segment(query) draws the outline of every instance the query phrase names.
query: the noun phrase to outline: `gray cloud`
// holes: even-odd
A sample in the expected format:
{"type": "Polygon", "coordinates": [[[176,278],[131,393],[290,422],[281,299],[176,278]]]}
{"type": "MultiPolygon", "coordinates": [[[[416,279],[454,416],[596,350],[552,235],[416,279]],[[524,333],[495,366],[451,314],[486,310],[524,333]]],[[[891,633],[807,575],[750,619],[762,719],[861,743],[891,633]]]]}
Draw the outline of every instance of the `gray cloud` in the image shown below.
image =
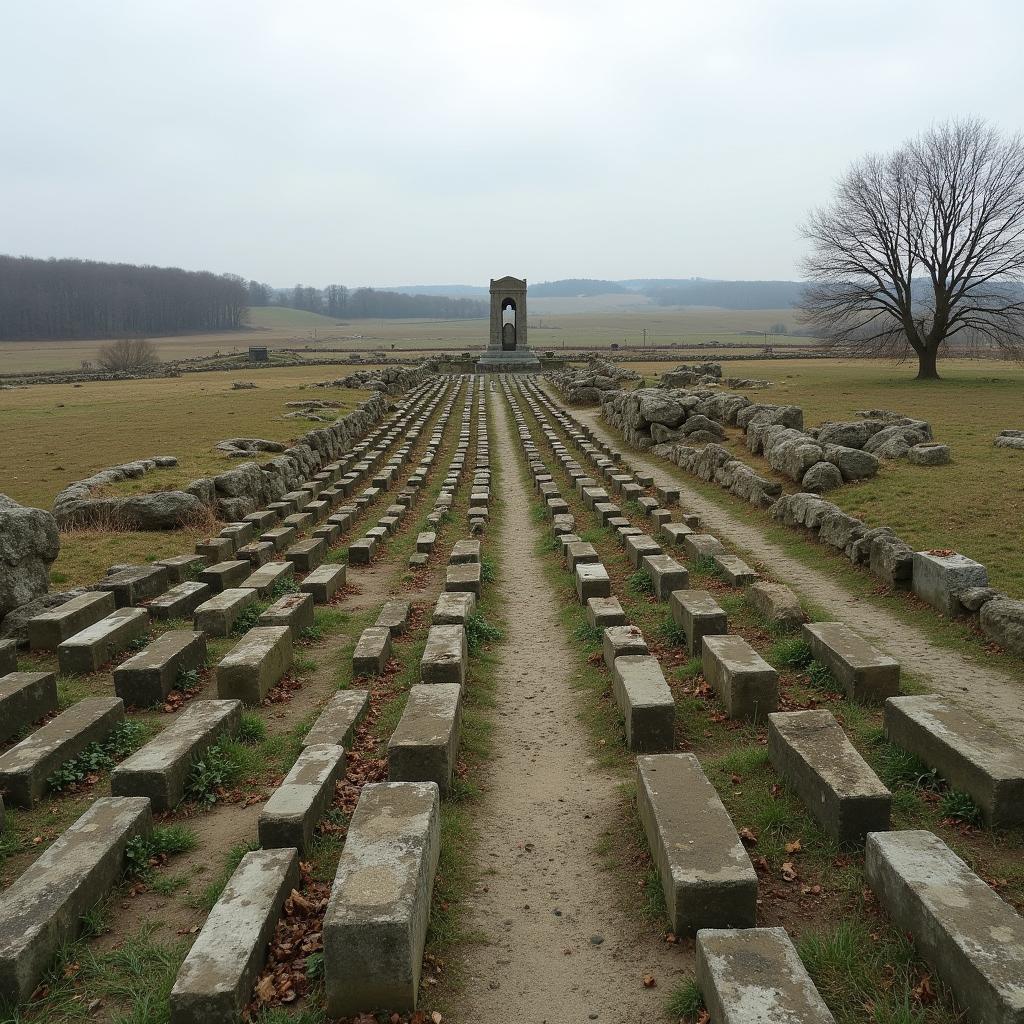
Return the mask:
{"type": "Polygon", "coordinates": [[[935,120],[974,112],[1016,132],[1024,75],[1018,52],[1024,13],[1010,2],[879,2],[839,5],[794,0],[697,2],[460,2],[254,2],[183,0],[37,0],[6,6],[0,51],[0,250],[39,256],[74,255],[230,271],[280,284],[477,282],[508,271],[536,280],[567,276],[657,276],[792,277],[802,250],[796,227],[810,205],[826,200],[834,178],[861,152],[891,147],[935,120]]]}

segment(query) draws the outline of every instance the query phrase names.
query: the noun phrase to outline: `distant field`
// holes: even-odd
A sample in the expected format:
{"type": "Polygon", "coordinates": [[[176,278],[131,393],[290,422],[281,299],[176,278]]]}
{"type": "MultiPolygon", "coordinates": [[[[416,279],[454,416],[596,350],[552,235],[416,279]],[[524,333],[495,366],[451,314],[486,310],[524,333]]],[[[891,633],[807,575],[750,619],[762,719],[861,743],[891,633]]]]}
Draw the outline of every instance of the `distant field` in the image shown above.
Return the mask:
{"type": "MultiPolygon", "coordinates": [[[[169,379],[72,385],[43,385],[3,392],[0,402],[0,491],[25,504],[50,510],[55,494],[69,483],[113,464],[161,454],[177,456],[180,467],[155,471],[141,479],[118,485],[120,490],[143,491],[181,486],[196,478],[224,471],[237,463],[212,450],[215,443],[230,436],[256,436],[287,443],[320,424],[306,419],[282,419],[288,401],[312,398],[341,402],[337,416],[358,404],[369,392],[349,389],[301,390],[299,385],[332,377],[321,367],[264,370],[250,375],[258,385],[255,390],[231,390],[232,376],[224,373],[198,374],[169,379]]],[[[62,552],[54,568],[55,585],[72,585],[97,578],[109,564],[187,552],[194,539],[188,532],[107,534],[84,530],[62,539],[62,552]]]]}
{"type": "MultiPolygon", "coordinates": [[[[916,548],[950,547],[987,564],[993,584],[1019,596],[1024,594],[1024,453],[993,447],[993,439],[1000,430],[1013,427],[1024,429],[1024,367],[1009,362],[952,360],[940,363],[941,382],[914,382],[914,367],[859,361],[784,361],[753,361],[736,364],[737,375],[773,380],[776,385],[767,390],[743,392],[755,401],[802,405],[808,427],[830,420],[854,419],[857,410],[880,408],[931,421],[936,440],[952,445],[953,463],[942,467],[916,467],[902,461],[883,464],[882,472],[872,480],[847,485],[826,495],[829,500],[872,525],[888,525],[916,548]]],[[[747,451],[737,430],[729,441],[739,457],[793,490],[797,487],[747,451]]],[[[651,380],[667,369],[664,364],[629,363],[651,380]]]]}
{"type": "MultiPolygon", "coordinates": [[[[308,346],[312,355],[321,349],[340,348],[349,352],[429,351],[440,349],[474,350],[486,346],[488,327],[487,320],[353,320],[340,325],[334,319],[307,312],[274,307],[252,309],[250,329],[217,334],[203,334],[152,339],[164,360],[243,352],[253,343],[275,348],[308,346]]],[[[580,346],[606,347],[614,343],[640,348],[644,343],[643,329],[647,328],[647,346],[665,345],[673,342],[760,345],[767,339],[742,334],[747,331],[766,332],[776,323],[796,326],[792,309],[737,311],[698,308],[673,309],[649,305],[634,308],[585,313],[530,312],[530,346],[538,351],[568,349],[580,346]]],[[[94,362],[104,341],[28,342],[0,342],[0,373],[77,369],[85,359],[94,362]]],[[[538,300],[553,303],[573,300],[538,300]]]]}

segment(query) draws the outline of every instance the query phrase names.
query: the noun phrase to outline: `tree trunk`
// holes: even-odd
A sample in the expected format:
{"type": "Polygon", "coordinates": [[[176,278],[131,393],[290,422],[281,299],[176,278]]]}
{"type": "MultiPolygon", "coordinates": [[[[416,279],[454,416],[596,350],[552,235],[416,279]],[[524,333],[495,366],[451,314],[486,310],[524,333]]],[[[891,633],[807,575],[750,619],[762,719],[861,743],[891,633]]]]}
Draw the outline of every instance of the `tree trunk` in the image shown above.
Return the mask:
{"type": "Polygon", "coordinates": [[[919,372],[916,379],[921,380],[935,380],[940,379],[937,370],[937,350],[930,347],[926,347],[918,352],[919,362],[919,372]]]}

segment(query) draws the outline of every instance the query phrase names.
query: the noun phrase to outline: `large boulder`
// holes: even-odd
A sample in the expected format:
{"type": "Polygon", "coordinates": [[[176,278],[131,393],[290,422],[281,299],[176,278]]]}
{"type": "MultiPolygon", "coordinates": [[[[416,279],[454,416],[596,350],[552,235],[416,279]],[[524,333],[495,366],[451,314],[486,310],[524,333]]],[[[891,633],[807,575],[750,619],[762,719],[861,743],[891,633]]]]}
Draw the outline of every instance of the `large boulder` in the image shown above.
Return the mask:
{"type": "Polygon", "coordinates": [[[671,428],[679,426],[686,417],[686,410],[678,400],[662,391],[655,389],[645,389],[636,393],[639,403],[638,409],[640,422],[648,424],[653,423],[660,423],[671,428]]]}
{"type": "Polygon", "coordinates": [[[801,481],[802,488],[806,491],[819,493],[835,489],[843,485],[844,479],[839,467],[830,462],[823,461],[813,464],[804,474],[801,481]]]}
{"type": "Polygon", "coordinates": [[[818,429],[817,436],[818,441],[823,444],[832,444],[857,449],[863,448],[868,439],[876,433],[882,426],[881,422],[870,420],[862,420],[849,422],[827,422],[818,429]]]}
{"type": "Polygon", "coordinates": [[[826,460],[837,466],[841,473],[844,481],[853,481],[872,477],[878,473],[880,466],[880,461],[876,456],[862,450],[835,444],[824,444],[824,456],[826,460]]]}
{"type": "Polygon", "coordinates": [[[725,435],[725,431],[719,423],[701,414],[689,416],[679,429],[682,435],[687,436],[701,431],[706,435],[710,435],[712,439],[721,440],[725,435]]]}
{"type": "Polygon", "coordinates": [[[980,624],[983,631],[1004,649],[1018,655],[1024,655],[1024,601],[1001,597],[985,602],[980,609],[980,624]]]}
{"type": "Polygon", "coordinates": [[[821,542],[844,551],[855,541],[862,537],[866,530],[863,522],[839,510],[835,509],[823,515],[819,523],[818,536],[821,542]]]}
{"type": "Polygon", "coordinates": [[[192,493],[176,490],[158,492],[119,499],[119,512],[126,522],[126,529],[145,531],[166,530],[201,524],[209,515],[208,507],[192,493]]]}
{"type": "Polygon", "coordinates": [[[889,533],[876,535],[870,544],[869,567],[871,572],[893,586],[909,586],[912,578],[914,550],[897,536],[889,533]]]}
{"type": "Polygon", "coordinates": [[[655,422],[651,424],[650,431],[652,439],[659,444],[670,443],[680,439],[682,435],[681,431],[677,429],[672,429],[660,423],[655,422]]]}
{"type": "MultiPolygon", "coordinates": [[[[873,433],[863,445],[865,451],[884,457],[903,457],[884,454],[881,450],[889,445],[893,441],[902,441],[902,449],[904,455],[910,446],[924,442],[930,439],[929,432],[921,427],[902,424],[894,424],[883,428],[873,433]]],[[[927,427],[921,420],[915,422],[927,427]]]]}
{"type": "Polygon", "coordinates": [[[21,505],[5,495],[0,494],[0,619],[13,610],[46,594],[48,590],[50,567],[59,554],[60,542],[56,521],[50,512],[21,505]]]}
{"type": "Polygon", "coordinates": [[[745,430],[753,423],[776,424],[802,431],[804,421],[802,408],[794,405],[784,406],[765,404],[749,404],[737,413],[735,422],[740,428],[745,430]]]}
{"type": "Polygon", "coordinates": [[[222,498],[227,497],[246,497],[257,501],[262,497],[263,475],[258,464],[252,462],[246,463],[213,478],[217,496],[222,498]]]}
{"type": "Polygon", "coordinates": [[[948,445],[932,442],[911,445],[906,456],[911,464],[923,466],[935,466],[948,464],[950,460],[950,450],[948,445]]]}

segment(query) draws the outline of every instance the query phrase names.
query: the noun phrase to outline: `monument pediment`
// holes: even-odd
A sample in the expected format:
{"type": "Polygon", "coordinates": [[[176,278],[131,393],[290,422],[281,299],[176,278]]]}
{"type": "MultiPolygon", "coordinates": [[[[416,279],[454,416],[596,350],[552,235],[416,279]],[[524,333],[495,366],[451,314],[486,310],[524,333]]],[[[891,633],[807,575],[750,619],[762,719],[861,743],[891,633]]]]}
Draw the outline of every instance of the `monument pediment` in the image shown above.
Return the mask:
{"type": "Polygon", "coordinates": [[[526,279],[518,279],[512,276],[505,276],[498,279],[491,279],[490,286],[493,291],[496,288],[511,288],[526,289],[526,279]]]}

